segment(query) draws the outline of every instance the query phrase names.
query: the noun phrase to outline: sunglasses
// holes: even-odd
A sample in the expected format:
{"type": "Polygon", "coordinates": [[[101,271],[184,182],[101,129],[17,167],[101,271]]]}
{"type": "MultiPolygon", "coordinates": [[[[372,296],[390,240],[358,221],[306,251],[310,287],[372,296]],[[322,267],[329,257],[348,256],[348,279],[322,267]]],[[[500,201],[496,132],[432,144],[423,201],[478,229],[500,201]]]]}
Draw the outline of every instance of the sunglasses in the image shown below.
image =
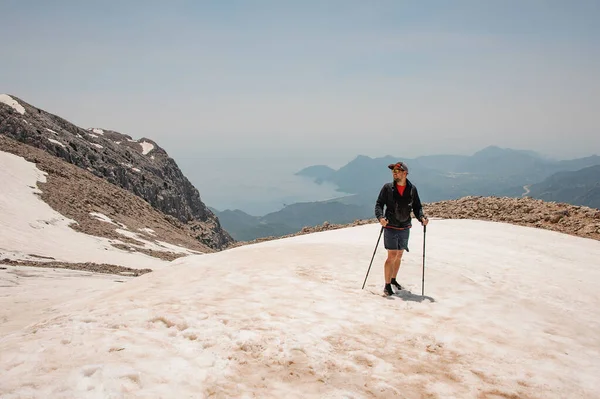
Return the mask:
{"type": "Polygon", "coordinates": [[[394,173],[398,173],[401,171],[407,171],[407,168],[403,162],[398,162],[389,166],[392,170],[394,173]]]}

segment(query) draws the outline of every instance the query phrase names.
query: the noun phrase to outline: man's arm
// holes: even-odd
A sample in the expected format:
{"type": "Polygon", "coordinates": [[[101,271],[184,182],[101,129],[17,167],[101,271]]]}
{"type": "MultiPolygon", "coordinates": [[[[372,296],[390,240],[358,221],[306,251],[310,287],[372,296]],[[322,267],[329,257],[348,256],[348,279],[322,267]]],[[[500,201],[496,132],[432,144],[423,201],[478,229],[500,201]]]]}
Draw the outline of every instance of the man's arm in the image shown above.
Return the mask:
{"type": "Polygon", "coordinates": [[[383,209],[385,202],[385,184],[380,191],[379,195],[376,202],[375,209],[375,217],[379,220],[384,217],[383,209]]]}
{"type": "Polygon", "coordinates": [[[415,216],[419,221],[419,222],[423,223],[423,220],[428,218],[424,215],[424,213],[421,201],[418,192],[417,188],[413,185],[413,212],[415,216]]]}

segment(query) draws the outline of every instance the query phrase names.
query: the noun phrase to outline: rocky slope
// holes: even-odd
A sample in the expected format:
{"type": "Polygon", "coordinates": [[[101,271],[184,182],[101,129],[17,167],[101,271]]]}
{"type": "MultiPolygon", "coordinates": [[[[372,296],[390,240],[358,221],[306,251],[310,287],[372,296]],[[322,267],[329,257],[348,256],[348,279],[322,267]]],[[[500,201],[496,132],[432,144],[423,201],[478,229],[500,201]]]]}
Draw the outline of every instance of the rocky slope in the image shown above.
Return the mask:
{"type": "Polygon", "coordinates": [[[202,244],[217,250],[224,249],[235,240],[222,228],[217,217],[202,202],[198,191],[182,173],[174,160],[155,142],[146,138],[133,140],[130,136],[109,130],[80,128],[64,119],[35,107],[14,96],[0,95],[0,134],[43,150],[52,155],[56,156],[140,197],[157,210],[174,217],[190,231],[202,244]]]}
{"type": "Polygon", "coordinates": [[[582,237],[600,240],[600,209],[581,206],[577,206],[564,203],[550,202],[526,197],[520,198],[498,197],[465,197],[457,200],[436,202],[424,205],[425,213],[433,217],[448,219],[474,219],[494,221],[545,229],[582,237]]]}
{"type": "MultiPolygon", "coordinates": [[[[46,182],[38,184],[41,199],[62,215],[77,222],[70,226],[76,230],[93,236],[104,237],[114,241],[113,246],[130,251],[142,252],[148,255],[167,260],[171,260],[184,255],[171,251],[161,243],[166,243],[188,249],[197,253],[209,253],[217,251],[195,238],[195,232],[176,218],[158,211],[139,197],[89,172],[66,162],[39,149],[0,135],[0,150],[22,157],[28,161],[35,163],[37,168],[47,173],[46,182]],[[150,249],[140,240],[152,242],[163,250],[150,249]],[[109,223],[98,215],[104,215],[109,218],[109,223]],[[117,230],[128,232],[128,236],[121,234],[117,230]]],[[[90,269],[80,265],[61,265],[65,267],[86,270],[90,269]]],[[[28,260],[25,264],[40,266],[28,260]]]]}

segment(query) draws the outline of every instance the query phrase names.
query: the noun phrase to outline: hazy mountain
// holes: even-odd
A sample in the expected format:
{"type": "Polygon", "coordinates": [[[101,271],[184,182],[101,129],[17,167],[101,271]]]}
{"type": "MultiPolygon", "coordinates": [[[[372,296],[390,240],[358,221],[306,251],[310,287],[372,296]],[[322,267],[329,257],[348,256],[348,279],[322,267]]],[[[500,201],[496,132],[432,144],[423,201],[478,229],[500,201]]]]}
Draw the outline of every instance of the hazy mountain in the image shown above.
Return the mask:
{"type": "Polygon", "coordinates": [[[560,170],[564,170],[573,171],[600,164],[600,156],[595,155],[578,159],[557,161],[554,167],[560,170]]]}
{"type": "Polygon", "coordinates": [[[313,165],[315,166],[310,166],[299,171],[295,175],[308,177],[314,179],[316,183],[320,183],[330,178],[335,171],[335,170],[328,166],[324,165],[313,165]]]}
{"type": "Polygon", "coordinates": [[[539,183],[530,186],[528,196],[547,201],[561,202],[592,207],[600,209],[600,165],[596,165],[575,171],[561,172],[556,173],[539,183]]]}
{"type": "Polygon", "coordinates": [[[459,166],[458,172],[491,175],[509,178],[523,176],[524,172],[530,175],[541,173],[543,174],[548,166],[548,162],[532,152],[509,149],[503,149],[495,146],[491,146],[475,153],[470,157],[466,158],[459,166]]]}
{"type": "Polygon", "coordinates": [[[410,167],[413,168],[421,169],[442,170],[448,172],[459,172],[463,163],[470,157],[462,155],[430,155],[428,156],[422,156],[411,160],[410,167]]]}
{"type": "Polygon", "coordinates": [[[340,199],[317,202],[298,203],[287,206],[279,211],[270,213],[259,217],[250,215],[240,210],[229,210],[221,211],[211,208],[219,219],[224,229],[229,232],[235,240],[246,241],[269,236],[280,236],[296,232],[307,226],[313,226],[328,222],[334,224],[340,224],[351,223],[358,219],[374,218],[374,205],[364,205],[364,200],[356,196],[340,199]]]}

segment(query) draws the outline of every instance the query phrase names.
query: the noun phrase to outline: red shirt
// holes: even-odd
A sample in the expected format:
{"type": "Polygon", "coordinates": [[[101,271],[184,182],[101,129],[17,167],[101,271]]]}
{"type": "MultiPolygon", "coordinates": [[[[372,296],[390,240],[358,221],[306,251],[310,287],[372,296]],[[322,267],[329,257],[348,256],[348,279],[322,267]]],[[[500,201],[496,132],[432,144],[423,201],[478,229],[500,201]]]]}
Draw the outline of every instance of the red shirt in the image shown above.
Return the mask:
{"type": "Polygon", "coordinates": [[[404,191],[406,187],[406,185],[402,186],[398,185],[396,185],[398,192],[400,195],[401,196],[402,196],[404,191]]]}

